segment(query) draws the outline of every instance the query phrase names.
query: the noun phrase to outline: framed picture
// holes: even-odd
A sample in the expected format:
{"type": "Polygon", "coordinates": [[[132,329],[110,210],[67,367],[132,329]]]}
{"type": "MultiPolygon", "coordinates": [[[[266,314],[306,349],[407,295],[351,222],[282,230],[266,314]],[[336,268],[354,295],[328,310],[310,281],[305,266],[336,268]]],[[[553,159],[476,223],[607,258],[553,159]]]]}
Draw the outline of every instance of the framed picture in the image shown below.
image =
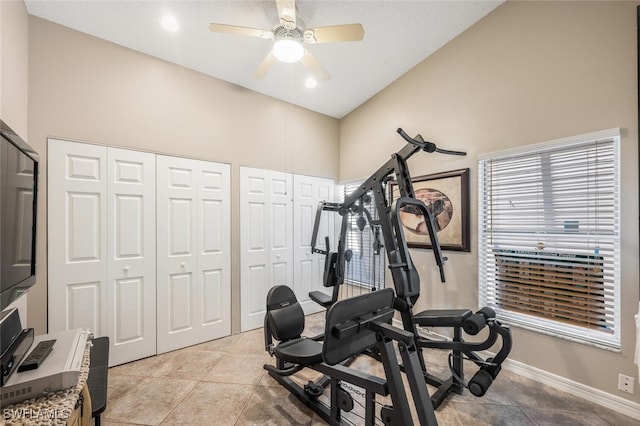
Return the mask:
{"type": "MultiPolygon", "coordinates": [[[[423,201],[433,214],[435,226],[440,246],[445,250],[470,252],[469,186],[469,168],[416,177],[412,179],[415,197],[423,201]]],[[[401,211],[400,215],[404,228],[408,246],[419,248],[431,248],[431,242],[425,225],[423,216],[401,211]]],[[[398,184],[391,182],[391,200],[399,198],[398,184]]]]}

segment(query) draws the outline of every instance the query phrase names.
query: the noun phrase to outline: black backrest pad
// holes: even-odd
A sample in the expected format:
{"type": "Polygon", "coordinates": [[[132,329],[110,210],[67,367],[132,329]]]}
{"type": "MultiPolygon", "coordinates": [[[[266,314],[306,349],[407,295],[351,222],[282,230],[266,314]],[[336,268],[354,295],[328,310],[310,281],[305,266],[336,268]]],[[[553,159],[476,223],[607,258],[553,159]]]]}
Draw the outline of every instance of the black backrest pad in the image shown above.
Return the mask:
{"type": "Polygon", "coordinates": [[[294,292],[288,287],[283,285],[279,285],[270,289],[267,295],[267,319],[273,335],[276,340],[285,341],[299,337],[304,329],[305,322],[304,313],[295,296],[294,292]]]}
{"type": "Polygon", "coordinates": [[[357,327],[357,323],[365,323],[366,319],[383,313],[383,321],[388,322],[393,317],[393,309],[394,291],[390,287],[351,298],[338,302],[331,307],[327,314],[324,338],[323,353],[324,362],[330,365],[334,365],[352,356],[360,353],[376,344],[375,332],[365,326],[357,327]],[[339,334],[338,329],[345,330],[345,325],[351,324],[356,326],[351,328],[351,332],[339,334]]]}
{"type": "Polygon", "coordinates": [[[336,272],[338,256],[338,253],[334,252],[328,252],[325,258],[323,278],[323,283],[324,287],[329,287],[337,285],[337,277],[336,272]]]}
{"type": "Polygon", "coordinates": [[[392,268],[391,271],[393,282],[398,298],[405,299],[419,296],[420,292],[420,278],[416,269],[407,250],[406,257],[406,262],[401,258],[400,250],[393,250],[389,255],[389,264],[404,264],[401,266],[392,268]]]}

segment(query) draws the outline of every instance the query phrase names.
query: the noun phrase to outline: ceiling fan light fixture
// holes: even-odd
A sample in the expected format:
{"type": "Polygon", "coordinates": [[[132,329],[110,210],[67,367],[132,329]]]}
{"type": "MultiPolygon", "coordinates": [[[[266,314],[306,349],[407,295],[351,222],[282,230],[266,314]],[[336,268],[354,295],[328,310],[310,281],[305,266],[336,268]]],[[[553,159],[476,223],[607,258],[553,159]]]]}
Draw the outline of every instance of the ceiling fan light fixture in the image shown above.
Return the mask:
{"type": "Polygon", "coordinates": [[[287,63],[293,63],[298,61],[303,58],[304,53],[304,49],[301,43],[295,40],[289,39],[284,39],[276,41],[273,47],[273,54],[279,61],[287,63]]]}

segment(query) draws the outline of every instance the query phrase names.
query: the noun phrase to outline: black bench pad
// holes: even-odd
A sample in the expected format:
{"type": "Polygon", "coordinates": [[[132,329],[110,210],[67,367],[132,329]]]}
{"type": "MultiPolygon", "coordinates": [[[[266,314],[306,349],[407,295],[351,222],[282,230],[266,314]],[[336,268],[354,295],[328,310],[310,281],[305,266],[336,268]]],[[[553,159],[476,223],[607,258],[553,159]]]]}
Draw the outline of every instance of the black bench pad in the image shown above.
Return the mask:
{"type": "Polygon", "coordinates": [[[433,326],[448,327],[461,326],[463,321],[467,318],[472,315],[472,311],[467,309],[433,309],[423,311],[413,316],[413,321],[416,325],[423,326],[433,326]]]}
{"type": "Polygon", "coordinates": [[[315,302],[321,306],[326,307],[331,306],[334,302],[331,295],[327,295],[327,294],[321,291],[316,291],[309,292],[309,297],[315,302]]]}

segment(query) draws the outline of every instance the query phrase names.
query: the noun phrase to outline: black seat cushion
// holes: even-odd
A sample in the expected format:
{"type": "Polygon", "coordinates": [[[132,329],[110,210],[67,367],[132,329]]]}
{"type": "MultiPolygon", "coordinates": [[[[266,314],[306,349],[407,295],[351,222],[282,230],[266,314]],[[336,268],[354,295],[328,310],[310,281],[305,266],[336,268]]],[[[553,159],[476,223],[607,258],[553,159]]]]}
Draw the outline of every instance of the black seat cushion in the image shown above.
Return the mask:
{"type": "Polygon", "coordinates": [[[463,321],[467,318],[472,315],[472,311],[467,309],[433,309],[423,311],[413,316],[413,321],[416,325],[423,326],[435,326],[448,327],[461,326],[463,321]]]}
{"type": "Polygon", "coordinates": [[[305,326],[305,318],[303,309],[298,302],[292,289],[283,285],[279,285],[271,288],[267,295],[267,310],[266,319],[270,327],[270,331],[275,339],[281,341],[286,341],[299,338],[305,326]]]}
{"type": "Polygon", "coordinates": [[[333,297],[321,291],[317,291],[317,290],[309,293],[309,297],[315,302],[319,304],[320,306],[327,307],[333,304],[333,297]]]}
{"type": "Polygon", "coordinates": [[[285,361],[296,364],[308,365],[322,362],[322,344],[314,340],[305,338],[299,338],[284,342],[283,342],[276,346],[274,352],[277,357],[285,361]]]}

